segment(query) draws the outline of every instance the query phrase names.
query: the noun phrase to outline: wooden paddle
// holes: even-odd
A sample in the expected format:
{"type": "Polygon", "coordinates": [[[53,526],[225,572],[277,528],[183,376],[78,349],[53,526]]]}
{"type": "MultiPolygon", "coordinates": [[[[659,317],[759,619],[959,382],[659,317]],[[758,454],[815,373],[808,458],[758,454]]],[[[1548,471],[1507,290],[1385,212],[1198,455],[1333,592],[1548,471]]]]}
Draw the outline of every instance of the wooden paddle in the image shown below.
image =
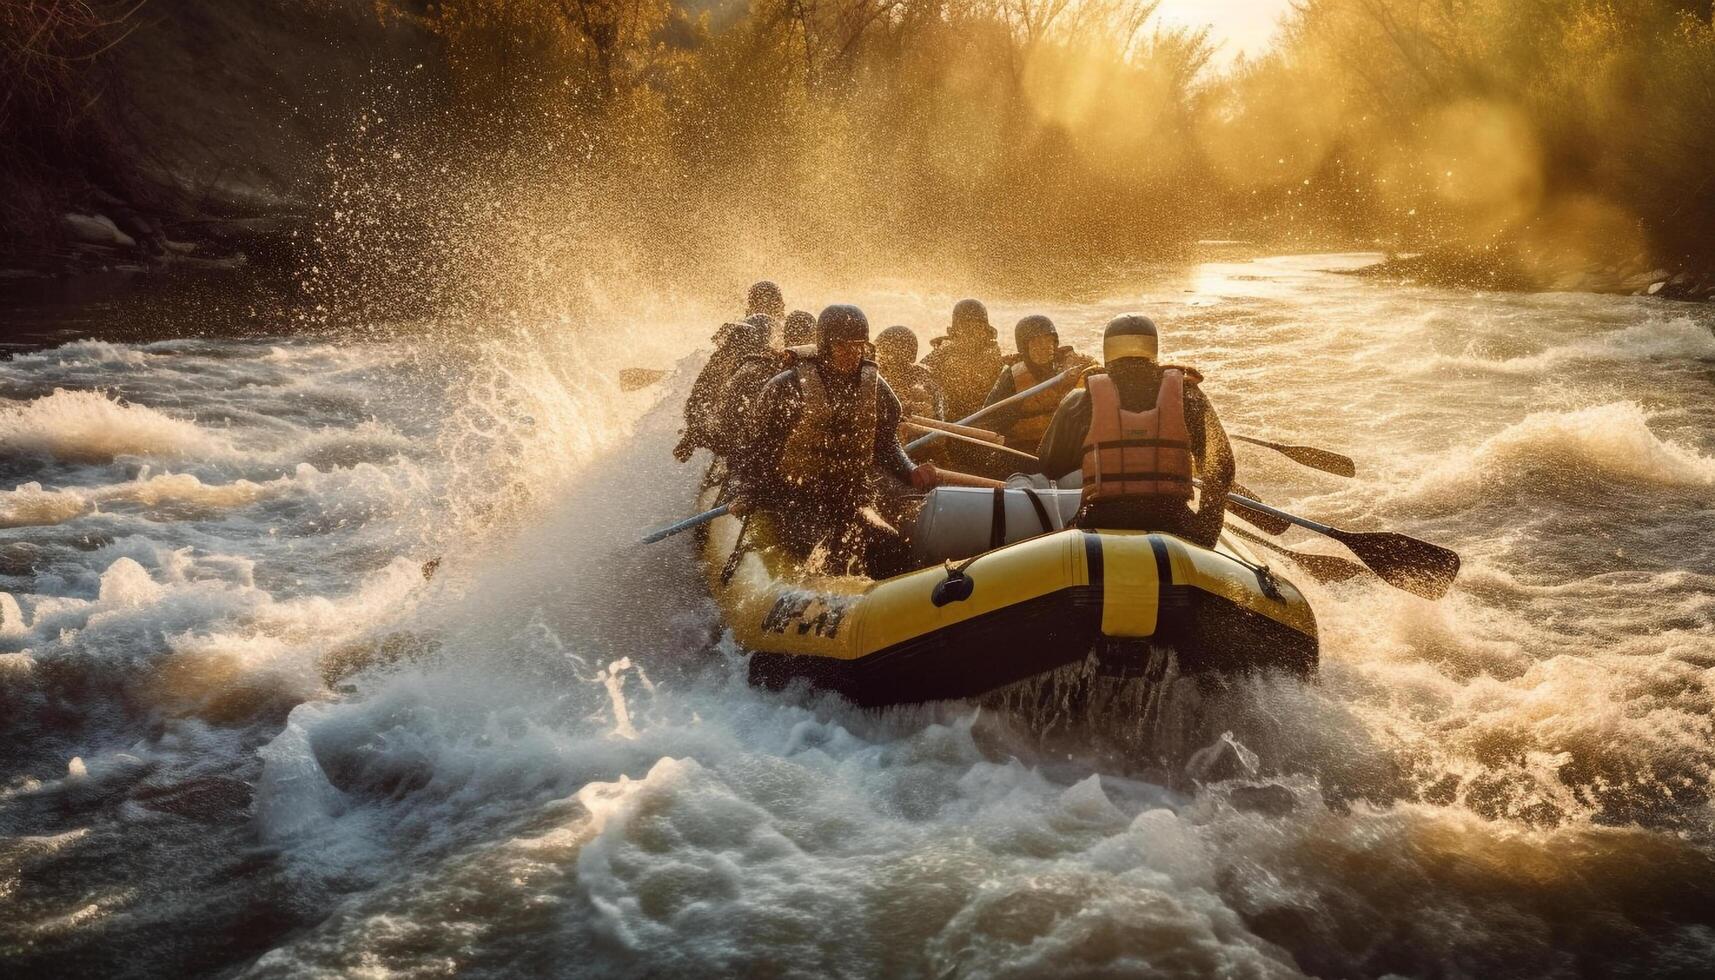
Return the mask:
{"type": "MultiPolygon", "coordinates": [[[[936,429],[931,431],[952,440],[969,444],[998,453],[1020,458],[1036,466],[1040,465],[1038,458],[1034,455],[999,444],[941,429],[936,429]]],[[[921,429],[927,429],[930,427],[907,421],[906,425],[921,429]]],[[[916,445],[918,441],[913,441],[912,445],[916,445]]]]}
{"type": "Polygon", "coordinates": [[[1348,478],[1356,475],[1355,463],[1351,458],[1338,453],[1309,446],[1282,444],[1247,436],[1229,433],[1230,439],[1274,450],[1303,465],[1324,472],[1348,478]]]}
{"type": "Polygon", "coordinates": [[[991,489],[1004,489],[1007,485],[1005,481],[993,479],[935,467],[938,485],[945,486],[973,487],[991,489]]]}
{"type": "Polygon", "coordinates": [[[988,442],[999,443],[1003,441],[1003,437],[998,433],[993,431],[916,415],[906,415],[903,421],[926,431],[940,431],[963,435],[988,442]]]}
{"type": "Polygon", "coordinates": [[[1408,592],[1433,600],[1442,599],[1455,581],[1461,562],[1457,552],[1405,535],[1392,532],[1359,532],[1347,531],[1297,516],[1240,495],[1229,495],[1229,500],[1334,539],[1345,545],[1373,572],[1389,584],[1408,592]]]}
{"type": "MultiPolygon", "coordinates": [[[[996,412],[1028,399],[1061,383],[1068,377],[1078,374],[1085,369],[1074,366],[1056,376],[984,408],[954,423],[963,426],[969,426],[996,412]]],[[[932,432],[909,443],[903,447],[908,454],[917,450],[938,438],[949,437],[947,432],[932,432]]]]}

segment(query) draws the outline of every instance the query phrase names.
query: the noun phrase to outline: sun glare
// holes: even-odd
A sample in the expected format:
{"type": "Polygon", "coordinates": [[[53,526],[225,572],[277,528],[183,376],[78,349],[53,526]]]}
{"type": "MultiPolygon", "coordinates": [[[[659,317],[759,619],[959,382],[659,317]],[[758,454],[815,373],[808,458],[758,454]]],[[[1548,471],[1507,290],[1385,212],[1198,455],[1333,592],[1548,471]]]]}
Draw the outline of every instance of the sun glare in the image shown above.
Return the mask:
{"type": "Polygon", "coordinates": [[[1240,54],[1255,55],[1268,46],[1281,19],[1291,8],[1292,0],[1163,0],[1156,14],[1164,24],[1211,28],[1211,39],[1221,44],[1220,58],[1233,59],[1240,54]]]}

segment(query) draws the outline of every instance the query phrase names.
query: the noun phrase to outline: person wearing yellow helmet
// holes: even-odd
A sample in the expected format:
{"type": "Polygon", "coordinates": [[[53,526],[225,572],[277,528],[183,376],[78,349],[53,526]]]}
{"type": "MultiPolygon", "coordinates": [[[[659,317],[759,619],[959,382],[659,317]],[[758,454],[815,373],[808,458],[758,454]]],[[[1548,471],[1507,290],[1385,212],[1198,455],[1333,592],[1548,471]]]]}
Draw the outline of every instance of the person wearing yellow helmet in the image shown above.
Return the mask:
{"type": "Polygon", "coordinates": [[[1080,471],[1084,494],[1076,522],[1082,527],[1163,531],[1212,548],[1222,528],[1226,496],[1236,474],[1230,445],[1214,409],[1201,390],[1202,375],[1193,368],[1159,364],[1159,330],[1147,316],[1127,314],[1111,320],[1104,333],[1104,369],[1087,375],[1084,389],[1067,394],[1056,409],[1037,453],[1046,476],[1057,480],[1080,471]]]}

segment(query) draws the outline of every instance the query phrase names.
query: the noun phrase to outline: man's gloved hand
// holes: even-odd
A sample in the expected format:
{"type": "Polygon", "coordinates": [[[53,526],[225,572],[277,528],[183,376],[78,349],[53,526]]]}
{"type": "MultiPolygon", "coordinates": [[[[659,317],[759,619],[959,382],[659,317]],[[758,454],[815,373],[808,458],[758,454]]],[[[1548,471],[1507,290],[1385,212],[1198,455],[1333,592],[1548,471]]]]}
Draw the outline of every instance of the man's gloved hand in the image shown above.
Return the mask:
{"type": "Polygon", "coordinates": [[[681,463],[688,462],[692,457],[694,449],[688,434],[685,434],[671,452],[675,460],[681,463]]]}
{"type": "Polygon", "coordinates": [[[733,516],[738,517],[742,517],[751,512],[754,508],[752,502],[745,498],[741,497],[736,497],[728,503],[728,513],[733,516]]]}
{"type": "Polygon", "coordinates": [[[940,479],[936,467],[931,463],[923,463],[916,466],[911,473],[911,483],[914,488],[921,491],[927,491],[939,485],[940,479]]]}

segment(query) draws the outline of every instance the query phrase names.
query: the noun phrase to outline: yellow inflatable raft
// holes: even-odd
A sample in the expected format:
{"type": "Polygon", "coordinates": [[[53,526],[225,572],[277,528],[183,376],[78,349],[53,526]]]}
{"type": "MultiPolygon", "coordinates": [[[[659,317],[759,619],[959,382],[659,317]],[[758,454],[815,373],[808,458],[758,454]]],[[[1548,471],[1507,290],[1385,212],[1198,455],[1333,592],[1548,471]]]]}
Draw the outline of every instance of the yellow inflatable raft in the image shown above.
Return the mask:
{"type": "MultiPolygon", "coordinates": [[[[1063,517],[1076,502],[1042,504],[1037,492],[995,491],[996,536],[967,552],[888,579],[811,574],[779,547],[767,514],[717,519],[708,526],[700,544],[708,584],[737,643],[749,652],[751,682],[777,689],[800,677],[866,706],[974,697],[1082,659],[1094,652],[1123,674],[1126,661],[1142,666],[1151,645],[1174,648],[1183,672],[1281,670],[1305,676],[1315,670],[1318,653],[1317,626],[1303,593],[1229,533],[1211,550],[1168,534],[1066,528],[1063,517]],[[1039,521],[1003,534],[1004,518],[1024,492],[1039,521]]],[[[971,491],[935,491],[924,504],[927,515],[970,504],[971,491]]],[[[716,503],[712,488],[702,496],[706,508],[716,503]]]]}

